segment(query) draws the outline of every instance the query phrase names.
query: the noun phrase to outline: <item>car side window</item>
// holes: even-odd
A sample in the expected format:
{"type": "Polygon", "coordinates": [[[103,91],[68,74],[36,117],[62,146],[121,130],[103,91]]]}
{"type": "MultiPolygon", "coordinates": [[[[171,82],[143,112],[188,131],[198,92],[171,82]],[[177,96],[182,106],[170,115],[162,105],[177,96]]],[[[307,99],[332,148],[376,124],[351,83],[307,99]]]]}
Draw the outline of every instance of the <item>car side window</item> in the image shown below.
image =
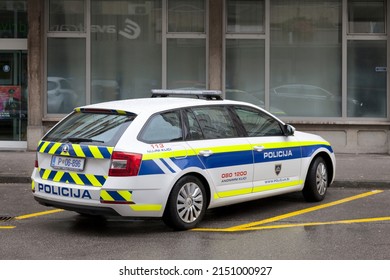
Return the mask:
{"type": "Polygon", "coordinates": [[[194,115],[199,125],[205,139],[230,138],[234,137],[238,137],[238,133],[235,127],[232,119],[227,108],[222,106],[210,106],[206,107],[197,107],[192,109],[194,115]]]}
{"type": "Polygon", "coordinates": [[[182,140],[182,124],[180,114],[180,112],[176,111],[174,112],[168,112],[154,115],[147,123],[141,134],[140,139],[143,141],[150,143],[160,143],[167,142],[178,141],[182,140]]]}
{"type": "Polygon", "coordinates": [[[235,107],[235,111],[241,121],[246,132],[249,137],[270,136],[280,136],[284,135],[283,131],[279,122],[270,116],[263,112],[253,108],[245,107],[235,107]]]}
{"type": "Polygon", "coordinates": [[[197,140],[204,139],[204,137],[200,126],[194,114],[191,110],[187,110],[186,109],[185,114],[188,124],[188,132],[186,136],[186,140],[197,140]]]}

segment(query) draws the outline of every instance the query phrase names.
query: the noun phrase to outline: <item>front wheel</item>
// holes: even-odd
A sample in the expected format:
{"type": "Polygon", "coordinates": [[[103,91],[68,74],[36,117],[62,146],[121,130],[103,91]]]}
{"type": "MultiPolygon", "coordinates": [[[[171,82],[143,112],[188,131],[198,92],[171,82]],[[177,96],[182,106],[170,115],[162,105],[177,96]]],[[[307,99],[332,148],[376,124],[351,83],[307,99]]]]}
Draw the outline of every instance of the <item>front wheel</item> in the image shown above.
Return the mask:
{"type": "Polygon", "coordinates": [[[178,180],[174,186],[168,199],[166,208],[163,217],[164,222],[169,226],[177,230],[185,230],[193,228],[201,221],[205,213],[207,206],[207,198],[205,188],[202,182],[197,177],[189,175],[178,180]]]}
{"type": "Polygon", "coordinates": [[[328,177],[329,177],[328,171],[326,163],[322,157],[317,157],[311,164],[309,168],[305,184],[302,192],[304,197],[306,201],[313,202],[317,202],[323,200],[326,194],[327,189],[329,185],[329,181],[328,177]]]}

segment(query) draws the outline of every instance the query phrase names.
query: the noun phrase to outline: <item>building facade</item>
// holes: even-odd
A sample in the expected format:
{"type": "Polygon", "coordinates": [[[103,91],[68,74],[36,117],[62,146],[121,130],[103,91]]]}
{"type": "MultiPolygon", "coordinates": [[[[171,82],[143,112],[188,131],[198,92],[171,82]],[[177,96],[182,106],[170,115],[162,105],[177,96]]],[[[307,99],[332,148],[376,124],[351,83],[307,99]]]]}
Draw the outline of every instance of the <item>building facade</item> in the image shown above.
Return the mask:
{"type": "Polygon", "coordinates": [[[263,107],[301,130],[318,133],[332,143],[336,152],[357,153],[390,153],[389,75],[387,69],[389,58],[388,29],[389,2],[384,0],[158,0],[47,0],[0,1],[0,149],[35,149],[40,138],[45,132],[76,106],[106,101],[150,96],[150,90],[155,88],[174,89],[221,89],[227,98],[250,102],[263,107]]]}

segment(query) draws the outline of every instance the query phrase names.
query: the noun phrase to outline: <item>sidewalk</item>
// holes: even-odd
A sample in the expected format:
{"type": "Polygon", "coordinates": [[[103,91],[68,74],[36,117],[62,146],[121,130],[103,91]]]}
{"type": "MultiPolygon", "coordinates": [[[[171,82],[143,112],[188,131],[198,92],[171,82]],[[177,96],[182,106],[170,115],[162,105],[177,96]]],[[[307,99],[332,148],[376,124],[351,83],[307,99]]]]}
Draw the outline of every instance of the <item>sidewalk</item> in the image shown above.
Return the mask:
{"type": "MultiPolygon", "coordinates": [[[[390,155],[382,154],[336,154],[336,160],[337,164],[336,169],[336,176],[335,181],[332,186],[337,187],[377,188],[390,188],[390,155]]],[[[0,183],[30,183],[31,181],[30,177],[34,167],[35,157],[35,152],[20,152],[0,151],[0,183]]]]}

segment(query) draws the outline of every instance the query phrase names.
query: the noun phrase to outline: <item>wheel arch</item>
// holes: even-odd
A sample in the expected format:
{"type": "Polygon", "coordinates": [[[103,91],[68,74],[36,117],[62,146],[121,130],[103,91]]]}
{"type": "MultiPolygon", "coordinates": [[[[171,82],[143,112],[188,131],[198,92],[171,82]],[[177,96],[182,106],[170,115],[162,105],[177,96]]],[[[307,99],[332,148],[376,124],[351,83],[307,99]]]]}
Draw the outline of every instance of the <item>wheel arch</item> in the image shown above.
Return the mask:
{"type": "MultiPolygon", "coordinates": [[[[204,185],[207,197],[206,196],[207,200],[206,204],[208,209],[211,199],[211,190],[210,185],[207,179],[201,174],[197,172],[192,171],[187,173],[186,173],[176,179],[174,184],[173,185],[177,184],[175,183],[177,182],[184,177],[189,176],[193,176],[199,179],[202,183],[204,185]]],[[[171,195],[173,188],[171,188],[168,198],[171,195]]]]}
{"type": "Polygon", "coordinates": [[[313,162],[319,157],[323,158],[327,167],[329,174],[329,178],[331,178],[330,183],[332,183],[334,179],[335,171],[335,166],[333,161],[331,157],[328,153],[324,151],[321,151],[315,155],[311,160],[309,166],[309,170],[311,165],[312,167],[313,162]]]}

